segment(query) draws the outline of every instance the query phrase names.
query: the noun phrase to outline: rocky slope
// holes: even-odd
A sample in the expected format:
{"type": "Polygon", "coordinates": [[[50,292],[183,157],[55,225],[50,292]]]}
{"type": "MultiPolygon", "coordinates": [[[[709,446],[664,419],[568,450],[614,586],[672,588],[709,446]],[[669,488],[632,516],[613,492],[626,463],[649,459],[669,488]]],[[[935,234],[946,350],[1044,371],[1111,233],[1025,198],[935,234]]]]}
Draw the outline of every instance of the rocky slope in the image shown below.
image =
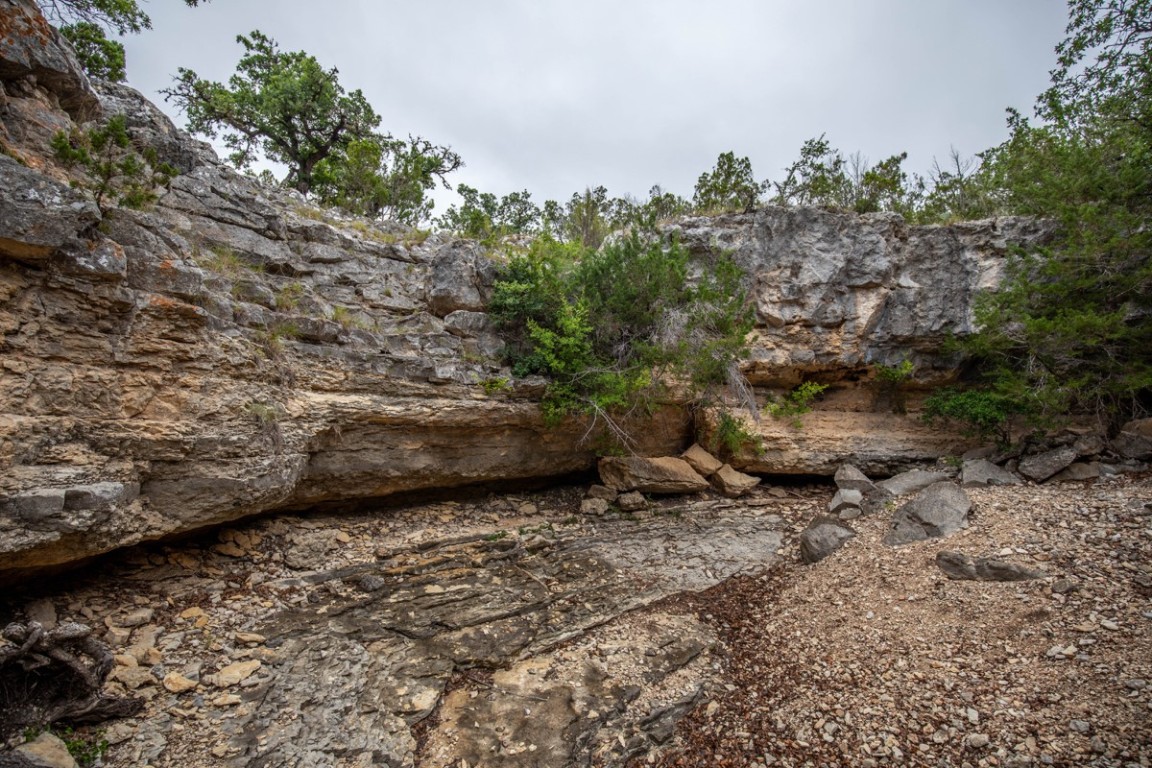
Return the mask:
{"type": "MultiPolygon", "coordinates": [[[[495,272],[492,257],[474,242],[394,231],[317,210],[299,198],[266,188],[220,164],[210,149],[179,132],[157,109],[126,87],[88,84],[70,53],[28,0],[5,0],[0,7],[0,84],[0,354],[0,578],[75,561],[125,545],[215,525],[266,511],[341,505],[417,490],[556,476],[591,469],[596,454],[585,422],[545,428],[535,404],[541,382],[509,382],[499,360],[500,344],[483,309],[495,272]],[[91,116],[95,109],[127,115],[132,134],[182,171],[153,208],[101,211],[53,163],[47,146],[53,134],[91,116]]],[[[765,421],[769,453],[744,459],[743,468],[762,473],[829,473],[848,455],[870,471],[893,470],[913,461],[960,451],[963,441],[925,430],[914,417],[874,412],[866,384],[873,364],[912,359],[927,379],[947,379],[955,362],[938,354],[944,336],[971,328],[971,296],[996,281],[1006,248],[1044,236],[1029,220],[998,220],[953,227],[911,228],[895,217],[853,215],[814,210],[765,209],[751,214],[690,219],[675,226],[705,266],[708,253],[729,249],[745,269],[760,319],[745,372],[757,386],[788,388],[805,376],[826,380],[841,391],[803,431],[765,421]]],[[[685,409],[671,403],[643,432],[642,452],[671,454],[685,446],[693,427],[685,409]]]]}

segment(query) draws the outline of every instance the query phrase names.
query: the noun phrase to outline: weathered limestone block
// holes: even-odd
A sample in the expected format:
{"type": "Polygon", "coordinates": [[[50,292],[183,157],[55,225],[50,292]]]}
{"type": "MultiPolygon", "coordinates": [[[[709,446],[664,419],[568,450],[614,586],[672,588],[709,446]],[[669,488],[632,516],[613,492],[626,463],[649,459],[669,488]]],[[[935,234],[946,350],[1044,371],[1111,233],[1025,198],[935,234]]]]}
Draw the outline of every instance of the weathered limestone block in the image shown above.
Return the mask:
{"type": "Polygon", "coordinates": [[[599,460],[599,471],[602,481],[605,485],[618,491],[639,491],[643,493],[664,493],[668,494],[693,493],[709,488],[709,482],[702,477],[683,459],[672,457],[653,458],[633,457],[608,457],[599,460]]]}
{"type": "Polygon", "coordinates": [[[1078,456],[1077,451],[1071,447],[1061,447],[1023,458],[1018,467],[1018,471],[1027,478],[1039,482],[1046,480],[1059,472],[1075,461],[1078,456]]]}
{"type": "Polygon", "coordinates": [[[31,76],[58,99],[61,107],[73,118],[83,120],[92,118],[99,111],[99,102],[71,47],[58,31],[45,19],[36,3],[31,0],[7,0],[0,18],[0,81],[13,81],[31,76]]]}
{"type": "Polygon", "coordinates": [[[1022,482],[1016,475],[984,459],[977,459],[964,462],[961,475],[961,486],[966,487],[980,487],[992,485],[1017,485],[1022,482]]]}
{"type": "Polygon", "coordinates": [[[703,448],[699,444],[693,443],[680,457],[690,464],[695,471],[705,478],[710,477],[715,473],[721,469],[724,464],[703,448]]]}
{"type": "Polygon", "coordinates": [[[32,262],[44,261],[57,249],[66,246],[74,246],[81,234],[100,220],[100,211],[83,194],[22,165],[12,158],[0,154],[0,256],[32,262]]]}
{"type": "Polygon", "coordinates": [[[731,498],[737,498],[746,494],[761,482],[760,478],[745,474],[734,469],[729,464],[725,464],[709,478],[713,487],[724,496],[731,498]]]}
{"type": "Polygon", "coordinates": [[[760,474],[806,474],[832,476],[846,462],[871,475],[889,475],[926,461],[933,461],[942,456],[959,454],[972,445],[971,439],[934,429],[915,416],[866,412],[816,411],[804,414],[803,428],[797,429],[785,420],[763,419],[755,431],[762,440],[762,451],[744,450],[730,460],[732,465],[742,471],[760,474]]]}

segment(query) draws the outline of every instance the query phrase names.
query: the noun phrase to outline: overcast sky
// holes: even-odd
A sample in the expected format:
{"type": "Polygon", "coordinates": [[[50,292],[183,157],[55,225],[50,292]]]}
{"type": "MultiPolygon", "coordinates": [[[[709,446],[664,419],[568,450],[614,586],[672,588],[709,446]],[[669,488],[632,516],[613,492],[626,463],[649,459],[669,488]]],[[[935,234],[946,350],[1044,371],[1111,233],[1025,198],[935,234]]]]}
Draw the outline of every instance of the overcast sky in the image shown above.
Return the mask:
{"type": "Polygon", "coordinates": [[[227,80],[242,52],[234,36],[259,29],[288,50],[306,50],[326,66],[336,66],[345,89],[360,88],[383,119],[381,129],[399,136],[417,134],[455,149],[467,163],[454,179],[498,195],[527,188],[538,203],[603,183],[612,195],[644,196],[654,183],[690,198],[696,178],[726,150],[750,157],[757,179],[779,179],[805,139],[825,133],[835,147],[877,161],[903,150],[910,154],[905,169],[923,173],[954,147],[966,156],[1005,140],[1005,108],[1029,111],[1045,86],[1066,20],[1066,6],[1057,0],[480,0],[216,0],[193,10],[174,0],[153,0],[145,5],[155,29],[126,39],[129,83],[151,97],[183,126],[183,117],[157,94],[182,66],[212,80],[227,80]]]}

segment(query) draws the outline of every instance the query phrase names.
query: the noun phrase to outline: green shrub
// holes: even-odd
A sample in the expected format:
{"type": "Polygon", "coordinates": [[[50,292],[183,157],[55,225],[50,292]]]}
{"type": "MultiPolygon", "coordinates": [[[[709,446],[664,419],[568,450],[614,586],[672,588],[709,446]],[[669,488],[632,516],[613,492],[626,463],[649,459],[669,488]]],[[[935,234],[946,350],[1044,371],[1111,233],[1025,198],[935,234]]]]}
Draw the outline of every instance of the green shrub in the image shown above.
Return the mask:
{"type": "Polygon", "coordinates": [[[811,403],[827,389],[827,385],[820,384],[810,381],[802,383],[795,389],[779,400],[770,402],[764,407],[764,411],[775,418],[790,418],[792,426],[798,429],[802,427],[800,416],[811,411],[811,403]]]}
{"type": "Polygon", "coordinates": [[[924,403],[924,419],[932,423],[950,420],[962,424],[965,434],[977,435],[983,438],[995,438],[999,444],[1006,445],[1009,441],[1010,418],[1024,411],[1018,403],[1010,398],[992,391],[972,389],[967,390],[945,389],[932,394],[924,403]]]}
{"type": "Polygon", "coordinates": [[[277,405],[254,401],[246,404],[245,409],[260,425],[268,425],[277,422],[280,416],[280,412],[277,405]]]}
{"type": "Polygon", "coordinates": [[[708,449],[714,453],[721,453],[729,457],[742,453],[745,449],[749,449],[758,456],[764,454],[764,446],[761,438],[749,430],[741,420],[727,412],[722,412],[719,416],[714,430],[708,443],[708,449]]]}
{"type": "Polygon", "coordinates": [[[715,257],[698,279],[690,279],[689,254],[680,244],[633,232],[594,251],[541,236],[526,250],[513,255],[497,280],[489,309],[505,335],[507,359],[516,376],[539,374],[551,378],[542,406],[551,423],[572,413],[591,413],[615,425],[620,414],[650,412],[667,378],[684,384],[693,398],[712,385],[723,381],[744,347],[744,339],[751,327],[751,316],[737,267],[725,256],[715,257]]]}
{"type": "Polygon", "coordinates": [[[510,383],[508,379],[503,377],[491,377],[483,379],[478,382],[485,394],[489,396],[493,396],[499,393],[507,391],[510,387],[510,383]]]}
{"type": "Polygon", "coordinates": [[[98,206],[103,212],[112,207],[141,208],[155,201],[157,188],[166,185],[178,173],[175,168],[159,161],[155,149],[150,147],[139,150],[134,146],[127,130],[127,121],[125,115],[115,115],[102,125],[83,130],[77,129],[70,134],[63,131],[57,132],[52,140],[51,145],[57,159],[66,167],[78,169],[83,173],[84,179],[73,184],[92,193],[98,206]]]}
{"type": "Polygon", "coordinates": [[[905,384],[912,379],[915,369],[914,364],[909,360],[905,360],[894,366],[880,365],[875,367],[876,376],[875,380],[879,396],[887,400],[892,412],[902,414],[906,412],[906,395],[904,389],[905,384]]]}

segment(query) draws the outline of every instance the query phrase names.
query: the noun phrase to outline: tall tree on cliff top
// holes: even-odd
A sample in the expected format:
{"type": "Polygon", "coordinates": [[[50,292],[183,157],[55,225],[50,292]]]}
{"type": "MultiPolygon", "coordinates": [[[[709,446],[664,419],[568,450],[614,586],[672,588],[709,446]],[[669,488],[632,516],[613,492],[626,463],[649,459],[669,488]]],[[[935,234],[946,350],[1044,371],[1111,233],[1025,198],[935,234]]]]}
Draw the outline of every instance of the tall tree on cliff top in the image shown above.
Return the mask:
{"type": "Polygon", "coordinates": [[[187,113],[189,130],[212,137],[222,133],[225,144],[234,151],[230,158],[238,167],[246,168],[260,155],[288,166],[289,172],[285,183],[306,194],[312,189],[314,172],[318,163],[346,148],[351,142],[369,138],[381,120],[358,89],[347,94],[337,79],[337,69],[324,69],[314,57],[302,51],[282,52],[275,41],[256,30],[249,35],[236,37],[246,51],[227,85],[202,79],[193,71],[180,68],[175,86],[162,92],[187,113]]]}
{"type": "Polygon", "coordinates": [[[988,367],[992,389],[1033,413],[1046,417],[1076,410],[1092,412],[1113,429],[1126,418],[1152,410],[1152,0],[1071,0],[1067,37],[1057,48],[1059,66],[1052,73],[1052,87],[1039,98],[1036,123],[1012,112],[1009,121],[1011,135],[1007,142],[985,153],[983,170],[1009,212],[1043,216],[1059,225],[1054,241],[1045,248],[1011,258],[1002,290],[986,296],[976,313],[983,331],[973,339],[973,347],[988,367]]]}
{"type": "MultiPolygon", "coordinates": [[[[135,0],[37,0],[39,6],[47,19],[57,27],[73,46],[85,71],[92,76],[120,82],[126,78],[124,45],[107,37],[109,29],[120,35],[140,32],[151,27],[151,20],[135,0]]],[[[201,0],[183,0],[190,7],[198,6],[201,0]]]]}

